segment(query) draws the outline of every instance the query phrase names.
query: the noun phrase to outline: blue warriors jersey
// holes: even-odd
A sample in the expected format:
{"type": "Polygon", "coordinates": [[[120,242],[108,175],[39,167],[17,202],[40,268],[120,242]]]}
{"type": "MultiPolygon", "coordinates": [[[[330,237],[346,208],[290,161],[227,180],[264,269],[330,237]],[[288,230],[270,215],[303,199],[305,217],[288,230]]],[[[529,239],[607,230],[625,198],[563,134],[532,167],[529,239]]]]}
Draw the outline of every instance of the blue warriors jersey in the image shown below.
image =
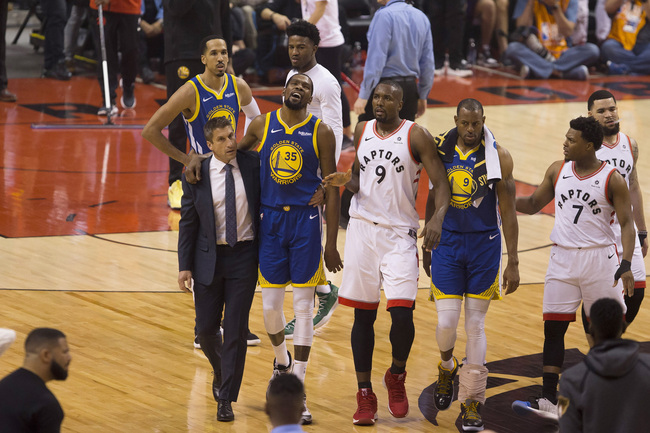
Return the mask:
{"type": "Polygon", "coordinates": [[[199,75],[187,81],[194,86],[196,106],[194,114],[191,118],[187,119],[183,116],[187,134],[192,148],[196,153],[201,154],[211,152],[207,146],[203,131],[203,128],[209,119],[222,116],[229,119],[234,131],[236,131],[240,108],[240,101],[237,87],[235,77],[228,74],[224,74],[225,84],[219,92],[215,91],[204,84],[199,75]]]}
{"type": "Polygon", "coordinates": [[[316,138],[320,120],[311,114],[302,122],[292,127],[287,126],[280,117],[280,109],[266,114],[264,133],[261,142],[257,148],[261,161],[261,204],[268,207],[299,206],[307,206],[309,201],[321,182],[319,172],[320,164],[316,138]]]}
{"type": "MultiPolygon", "coordinates": [[[[477,200],[473,200],[473,195],[476,191],[478,186],[474,176],[474,169],[481,164],[485,164],[484,151],[484,142],[464,155],[456,145],[453,161],[449,162],[443,162],[451,188],[451,202],[443,223],[443,229],[458,232],[473,232],[488,231],[499,228],[499,224],[495,186],[490,189],[487,195],[477,200]]],[[[487,176],[481,176],[477,182],[487,182],[487,176]]]]}

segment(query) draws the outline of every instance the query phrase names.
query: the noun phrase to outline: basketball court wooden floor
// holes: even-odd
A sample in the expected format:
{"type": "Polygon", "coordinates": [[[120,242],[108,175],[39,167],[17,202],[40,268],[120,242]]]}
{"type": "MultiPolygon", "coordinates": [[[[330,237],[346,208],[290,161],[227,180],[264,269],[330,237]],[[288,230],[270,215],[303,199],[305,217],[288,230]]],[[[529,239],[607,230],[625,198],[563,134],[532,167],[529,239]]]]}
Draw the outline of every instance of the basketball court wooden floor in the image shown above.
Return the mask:
{"type": "MultiPolygon", "coordinates": [[[[0,167],[0,326],[17,330],[19,339],[0,360],[0,377],[22,364],[24,337],[34,326],[58,327],[67,334],[73,357],[68,381],[49,384],[65,409],[64,432],[263,432],[271,429],[262,408],[273,356],[270,344],[264,333],[260,294],[256,295],[251,314],[250,329],[262,337],[262,344],[249,349],[243,386],[235,408],[236,422],[226,424],[215,421],[216,405],[210,393],[211,372],[202,353],[192,348],[193,309],[191,296],[177,291],[176,243],[179,214],[166,208],[167,158],[141,138],[137,125],[143,125],[166,96],[162,89],[140,84],[136,85],[137,108],[121,114],[116,123],[134,125],[132,129],[32,129],[31,124],[102,124],[95,114],[100,102],[99,86],[93,78],[76,78],[67,83],[41,79],[10,79],[10,89],[20,96],[17,104],[0,103],[1,160],[0,167]]],[[[460,99],[472,96],[484,102],[488,125],[514,158],[519,193],[530,193],[551,162],[562,157],[561,147],[570,119],[586,112],[586,97],[599,87],[611,90],[618,98],[623,130],[640,143],[639,173],[648,214],[650,153],[645,138],[649,136],[650,82],[649,77],[595,78],[588,82],[516,80],[484,75],[469,79],[437,78],[426,115],[418,121],[435,134],[452,127],[454,108],[460,99]]],[[[438,415],[432,407],[431,386],[437,378],[438,351],[435,339],[436,314],[434,305],[426,300],[428,280],[422,271],[415,318],[416,338],[408,365],[407,390],[412,410],[405,419],[393,419],[386,410],[387,397],[380,380],[390,362],[389,320],[382,304],[376,327],[377,339],[373,378],[380,405],[378,425],[366,428],[352,426],[356,387],[349,340],[352,309],[339,307],[328,325],[316,333],[306,384],[314,424],[305,428],[306,432],[393,431],[459,431],[459,402],[438,415]]],[[[512,401],[538,392],[541,379],[542,320],[541,315],[542,283],[547,264],[553,216],[551,206],[537,216],[519,216],[521,286],[517,292],[492,305],[487,317],[489,398],[483,413],[486,426],[500,432],[554,432],[555,426],[516,416],[509,407],[512,401]]],[[[571,326],[566,341],[568,366],[578,361],[587,348],[579,322],[571,326]]],[[[650,311],[646,301],[626,336],[644,342],[649,341],[650,311]]],[[[263,112],[278,107],[280,89],[258,89],[254,92],[263,112]]],[[[466,337],[460,326],[456,354],[462,359],[466,337]]],[[[353,153],[345,153],[341,169],[352,161],[353,153]]],[[[421,210],[426,185],[423,180],[419,204],[421,210]]],[[[345,242],[345,231],[339,233],[340,252],[345,242]]],[[[286,295],[285,312],[291,308],[291,294],[286,295]]],[[[339,273],[331,278],[336,285],[341,278],[339,273]]]]}

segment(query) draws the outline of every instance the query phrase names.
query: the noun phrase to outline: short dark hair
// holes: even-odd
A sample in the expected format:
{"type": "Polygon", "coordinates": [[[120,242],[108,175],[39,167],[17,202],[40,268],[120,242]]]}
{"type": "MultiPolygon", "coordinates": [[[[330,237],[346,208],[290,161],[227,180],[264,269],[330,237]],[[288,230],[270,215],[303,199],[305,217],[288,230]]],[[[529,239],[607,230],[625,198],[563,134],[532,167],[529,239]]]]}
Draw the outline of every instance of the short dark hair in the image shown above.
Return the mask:
{"type": "Polygon", "coordinates": [[[596,100],[600,100],[612,98],[616,104],[616,100],[613,94],[606,90],[602,89],[596,91],[591,94],[587,102],[588,107],[587,107],[590,112],[596,100]]]}
{"type": "Polygon", "coordinates": [[[207,49],[207,43],[212,40],[217,39],[219,39],[223,41],[227,44],[226,40],[221,36],[217,35],[209,35],[202,39],[200,43],[200,55],[204,55],[207,49]]]}
{"type": "Polygon", "coordinates": [[[580,131],[583,139],[593,144],[595,150],[597,150],[601,147],[603,140],[603,132],[599,122],[592,117],[587,117],[581,116],[570,121],[570,127],[575,130],[580,131]]]}
{"type": "Polygon", "coordinates": [[[228,127],[233,129],[232,124],[228,118],[224,116],[220,116],[211,118],[207,121],[203,128],[204,136],[207,142],[212,140],[213,132],[215,129],[219,129],[228,127]]]}
{"type": "Polygon", "coordinates": [[[314,45],[319,45],[321,39],[319,30],[315,25],[305,20],[297,20],[288,26],[286,30],[287,37],[296,36],[306,37],[311,40],[314,45]]]}
{"type": "Polygon", "coordinates": [[[385,80],[380,82],[377,86],[380,85],[387,85],[398,91],[399,95],[400,94],[401,98],[397,99],[400,101],[403,101],[403,97],[404,93],[403,88],[400,84],[395,81],[388,79],[390,80],[385,80]]]}
{"type": "Polygon", "coordinates": [[[59,330],[51,328],[36,328],[29,333],[25,341],[25,351],[29,353],[36,353],[45,347],[51,347],[57,345],[60,338],[66,338],[65,334],[59,330]]]}
{"type": "Polygon", "coordinates": [[[623,310],[619,302],[611,298],[600,298],[591,306],[590,313],[590,323],[592,334],[602,340],[611,339],[615,339],[619,337],[625,329],[624,317],[623,310]]]}
{"type": "Polygon", "coordinates": [[[295,77],[299,76],[303,76],[307,77],[311,85],[311,95],[313,95],[314,89],[314,84],[312,79],[307,75],[303,73],[297,73],[293,75],[286,81],[285,88],[290,84],[295,77]]]}
{"type": "Polygon", "coordinates": [[[464,109],[468,111],[480,111],[481,115],[485,113],[482,104],[478,100],[471,98],[467,98],[462,100],[461,100],[457,106],[457,111],[456,115],[458,116],[460,112],[460,109],[464,109]]]}

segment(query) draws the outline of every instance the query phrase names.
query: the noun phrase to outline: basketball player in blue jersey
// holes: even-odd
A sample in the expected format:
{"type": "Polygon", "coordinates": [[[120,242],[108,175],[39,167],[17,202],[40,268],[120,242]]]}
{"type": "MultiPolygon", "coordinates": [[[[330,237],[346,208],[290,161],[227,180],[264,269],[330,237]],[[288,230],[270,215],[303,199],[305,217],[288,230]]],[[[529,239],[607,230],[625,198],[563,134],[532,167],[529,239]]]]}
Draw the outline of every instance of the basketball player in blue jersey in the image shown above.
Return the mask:
{"type": "Polygon", "coordinates": [[[544,285],[543,311],[544,327],[542,394],[525,401],[515,401],[511,407],[519,414],[534,414],[547,419],[558,420],[557,387],[564,359],[564,338],[570,322],[575,321],[578,308],[582,302],[587,313],[596,300],[605,297],[617,300],[625,312],[623,293],[634,295],[634,278],[631,268],[635,239],[629,192],[625,181],[616,168],[597,158],[597,152],[603,144],[603,134],[600,124],[594,118],[579,117],[572,120],[563,145],[564,160],[554,161],[547,170],[541,183],[531,196],[516,198],[516,211],[534,215],[550,202],[555,200],[555,222],[550,238],[553,243],[544,285]],[[612,227],[615,217],[620,225],[623,253],[620,258],[617,253],[616,236],[612,227]]]}
{"type": "MultiPolygon", "coordinates": [[[[257,104],[247,83],[242,79],[226,73],[229,60],[226,41],[218,36],[212,35],[203,39],[200,45],[201,61],[205,66],[205,71],[183,84],[153,115],[142,131],[142,136],[169,157],[183,164],[186,168],[185,173],[187,181],[193,184],[200,180],[201,161],[211,155],[203,133],[203,128],[209,119],[222,116],[229,118],[236,133],[240,110],[244,112],[246,119],[245,130],[248,125],[260,112],[257,104]],[[183,119],[191,146],[189,154],[175,147],[162,132],[180,113],[183,119]]],[[[171,184],[168,195],[168,204],[173,209],[180,209],[181,205],[182,189],[181,180],[179,179],[171,184]]],[[[249,331],[248,344],[259,344],[259,339],[249,331]]],[[[196,338],[193,346],[200,348],[196,338]]]]}
{"type": "MultiPolygon", "coordinates": [[[[203,133],[203,127],[209,118],[227,116],[236,132],[240,110],[244,112],[246,119],[245,130],[248,125],[260,112],[257,104],[247,83],[242,79],[226,73],[229,60],[226,41],[219,37],[212,35],[203,39],[200,46],[201,61],[205,66],[205,71],[185,83],[171,96],[167,102],[156,111],[142,131],[142,136],[171,158],[183,164],[186,168],[185,172],[188,182],[194,183],[200,179],[200,164],[209,152],[203,133]],[[176,148],[161,132],[181,113],[191,146],[189,154],[176,148]]],[[[180,202],[182,191],[180,180],[170,185],[169,204],[172,209],[180,209],[180,202]]]]}
{"type": "MultiPolygon", "coordinates": [[[[321,178],[335,172],[335,139],[331,128],[307,112],[306,108],[312,97],[313,83],[307,75],[297,74],[289,79],[283,92],[284,102],[280,109],[257,117],[251,124],[246,135],[239,144],[240,150],[255,149],[259,152],[261,161],[261,218],[259,234],[260,246],[259,280],[262,291],[264,322],[275,353],[273,376],[292,372],[304,381],[313,335],[313,316],[315,285],[325,283],[321,237],[322,224],[319,208],[309,204],[313,194],[321,184],[321,178]],[[286,348],[284,332],[285,320],[282,307],[287,284],[293,285],[293,301],[295,317],[294,342],[294,362],[286,348]]],[[[339,194],[337,188],[329,187],[326,192],[326,242],[324,250],[325,265],[330,272],[340,271],[343,267],[337,248],[339,205],[339,194]]],[[[302,420],[305,425],[311,423],[311,415],[305,404],[302,420]]]]}
{"type": "MultiPolygon", "coordinates": [[[[441,359],[439,366],[439,378],[434,389],[434,404],[440,410],[448,409],[454,398],[453,378],[459,373],[459,400],[461,404],[462,426],[464,431],[478,431],[484,428],[480,410],[486,399],[485,395],[488,371],[484,364],[487,346],[484,327],[487,310],[492,299],[501,299],[500,274],[502,246],[500,226],[501,222],[509,259],[502,277],[506,294],[514,292],[519,284],[518,257],[517,253],[518,229],[515,207],[515,182],[512,174],[513,162],[508,151],[496,143],[492,134],[485,126],[485,118],[482,104],[476,99],[464,99],[458,104],[455,119],[456,127],[436,138],[436,142],[451,188],[451,202],[443,223],[440,244],[433,252],[423,251],[423,265],[431,280],[431,300],[435,300],[438,319],[436,333],[441,359]],[[467,334],[466,361],[461,369],[454,353],[463,297],[465,301],[465,329],[467,334]]],[[[431,189],[427,203],[426,221],[433,215],[435,189],[431,189]]]]}

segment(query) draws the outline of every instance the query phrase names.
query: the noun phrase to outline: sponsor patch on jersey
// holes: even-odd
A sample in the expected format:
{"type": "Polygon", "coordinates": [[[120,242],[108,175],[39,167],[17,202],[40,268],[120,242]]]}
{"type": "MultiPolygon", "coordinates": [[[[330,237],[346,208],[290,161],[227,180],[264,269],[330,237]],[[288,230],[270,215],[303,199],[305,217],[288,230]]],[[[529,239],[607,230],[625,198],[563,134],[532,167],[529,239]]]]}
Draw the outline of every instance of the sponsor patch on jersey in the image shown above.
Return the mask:
{"type": "Polygon", "coordinates": [[[177,75],[180,79],[184,80],[188,78],[190,74],[189,68],[185,66],[180,66],[177,70],[177,75]]]}

